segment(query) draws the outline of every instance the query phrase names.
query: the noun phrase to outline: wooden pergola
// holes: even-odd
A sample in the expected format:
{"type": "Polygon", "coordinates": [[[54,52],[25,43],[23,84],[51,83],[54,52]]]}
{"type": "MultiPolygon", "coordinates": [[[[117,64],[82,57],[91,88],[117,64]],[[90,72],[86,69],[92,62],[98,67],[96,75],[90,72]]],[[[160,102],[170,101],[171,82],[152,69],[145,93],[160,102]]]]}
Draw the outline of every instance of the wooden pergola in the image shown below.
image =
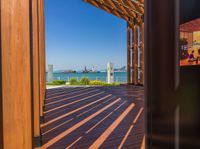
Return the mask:
{"type": "Polygon", "coordinates": [[[83,0],[86,2],[96,7],[116,16],[126,21],[127,23],[127,81],[129,84],[133,84],[137,85],[139,84],[144,85],[144,0],[83,0]]]}
{"type": "MultiPolygon", "coordinates": [[[[41,146],[41,126],[45,121],[44,116],[46,93],[46,68],[45,57],[46,53],[45,48],[45,29],[44,0],[1,0],[0,13],[0,22],[1,26],[0,43],[1,47],[0,52],[0,112],[0,149],[14,149],[12,148],[27,149],[36,148],[41,146]]],[[[143,77],[144,69],[143,58],[144,42],[143,44],[144,36],[143,25],[144,4],[143,0],[87,0],[86,2],[90,3],[95,6],[118,17],[127,21],[127,33],[128,41],[127,39],[128,73],[128,83],[143,84],[143,77]],[[139,69],[143,73],[138,73],[139,69]],[[138,51],[140,52],[140,56],[138,56],[138,51]],[[138,64],[138,57],[140,61],[138,64]]]]}

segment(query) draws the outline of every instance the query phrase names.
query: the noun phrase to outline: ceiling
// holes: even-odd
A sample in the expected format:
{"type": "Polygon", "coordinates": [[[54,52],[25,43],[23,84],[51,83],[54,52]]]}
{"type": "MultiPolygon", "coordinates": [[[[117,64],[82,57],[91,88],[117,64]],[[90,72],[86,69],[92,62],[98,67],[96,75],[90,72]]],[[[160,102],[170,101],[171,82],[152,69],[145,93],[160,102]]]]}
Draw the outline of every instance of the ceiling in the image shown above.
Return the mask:
{"type": "Polygon", "coordinates": [[[144,13],[144,0],[83,0],[86,2],[109,13],[114,15],[120,18],[125,20],[130,23],[136,22],[135,23],[139,22],[143,19],[144,13]]]}

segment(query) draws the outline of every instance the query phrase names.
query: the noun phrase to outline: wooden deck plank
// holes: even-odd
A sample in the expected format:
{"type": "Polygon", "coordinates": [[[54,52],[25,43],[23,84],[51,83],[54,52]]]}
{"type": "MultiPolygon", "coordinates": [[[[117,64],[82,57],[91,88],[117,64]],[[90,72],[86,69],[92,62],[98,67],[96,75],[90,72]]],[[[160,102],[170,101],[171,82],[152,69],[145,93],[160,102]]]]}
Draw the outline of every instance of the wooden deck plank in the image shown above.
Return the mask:
{"type": "Polygon", "coordinates": [[[143,143],[144,137],[144,91],[143,87],[129,86],[121,86],[117,87],[113,87],[73,88],[74,89],[68,88],[51,89],[47,91],[47,96],[48,98],[46,104],[46,111],[52,111],[48,115],[48,112],[44,115],[45,117],[46,123],[43,124],[41,128],[42,132],[43,148],[54,149],[76,148],[84,149],[95,146],[102,148],[107,148],[111,149],[118,148],[127,148],[140,149],[143,143]],[[54,111],[50,110],[57,108],[60,110],[54,111]],[[103,92],[103,93],[96,96],[91,96],[103,92]],[[70,103],[70,106],[64,106],[70,103]],[[70,98],[69,101],[64,99],[70,98]],[[64,107],[59,109],[59,106],[64,107]],[[89,92],[93,90],[96,92],[89,92]],[[79,96],[79,94],[83,94],[79,96]],[[52,105],[51,107],[48,105],[52,105]]]}

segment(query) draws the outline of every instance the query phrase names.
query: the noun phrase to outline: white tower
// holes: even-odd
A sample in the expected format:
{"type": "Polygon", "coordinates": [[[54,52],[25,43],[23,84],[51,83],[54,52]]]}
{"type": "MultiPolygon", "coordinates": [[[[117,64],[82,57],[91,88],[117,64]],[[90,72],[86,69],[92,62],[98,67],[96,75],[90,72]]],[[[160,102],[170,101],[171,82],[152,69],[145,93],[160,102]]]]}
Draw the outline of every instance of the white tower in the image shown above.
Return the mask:
{"type": "Polygon", "coordinates": [[[114,64],[109,62],[107,65],[107,82],[110,84],[114,82],[114,64]]]}
{"type": "Polygon", "coordinates": [[[54,65],[50,64],[48,66],[48,83],[52,83],[53,81],[53,66],[54,65]]]}

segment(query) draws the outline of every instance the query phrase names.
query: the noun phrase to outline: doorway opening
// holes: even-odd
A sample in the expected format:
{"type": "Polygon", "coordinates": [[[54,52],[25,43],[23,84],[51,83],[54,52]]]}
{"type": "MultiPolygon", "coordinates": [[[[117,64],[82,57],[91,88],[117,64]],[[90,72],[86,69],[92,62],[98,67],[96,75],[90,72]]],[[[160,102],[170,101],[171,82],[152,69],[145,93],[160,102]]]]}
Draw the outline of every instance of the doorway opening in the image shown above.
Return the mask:
{"type": "MultiPolygon", "coordinates": [[[[94,0],[78,1],[71,0],[66,2],[64,0],[56,3],[59,4],[70,3],[75,5],[67,5],[74,9],[81,10],[83,15],[89,15],[78,7],[83,6],[92,9],[91,13],[95,15],[92,11],[98,11],[99,8],[105,11],[101,18],[98,17],[96,23],[103,18],[108,18],[114,21],[117,17],[125,20],[124,24],[125,36],[124,41],[118,41],[126,44],[121,54],[114,53],[111,53],[111,60],[107,58],[104,62],[104,67],[107,67],[107,62],[110,62],[107,68],[101,68],[105,70],[103,79],[98,75],[102,73],[101,70],[95,70],[95,68],[88,70],[88,67],[93,67],[93,65],[88,66],[85,62],[88,60],[87,55],[83,56],[88,49],[83,49],[83,45],[79,48],[83,50],[78,52],[71,49],[61,57],[57,57],[59,62],[63,57],[70,58],[73,51],[76,56],[71,59],[77,61],[72,64],[80,68],[78,70],[72,66],[67,68],[68,62],[64,66],[56,64],[52,66],[53,61],[48,60],[57,54],[52,53],[49,57],[48,48],[53,48],[53,51],[56,51],[57,46],[52,46],[53,42],[47,43],[46,47],[47,49],[47,66],[49,67],[46,80],[58,83],[63,83],[61,87],[54,87],[46,91],[46,98],[44,104],[44,122],[41,126],[43,148],[97,148],[101,147],[108,148],[122,148],[127,147],[136,148],[140,148],[144,147],[144,77],[144,51],[144,25],[143,21],[144,7],[143,2],[137,1],[125,1],[121,2],[113,0],[105,1],[94,0]],[[125,68],[125,72],[119,72],[125,74],[122,78],[119,77],[112,77],[112,72],[116,76],[117,74],[112,66],[112,62],[117,63],[124,55],[126,58],[126,67],[121,66],[121,71],[125,68]],[[116,55],[120,56],[114,61],[112,58],[116,55]],[[53,67],[57,68],[57,72],[53,72],[53,67]],[[97,75],[93,79],[89,74],[97,75]],[[113,79],[113,84],[107,80],[113,79]],[[81,80],[83,80],[89,84],[84,84],[81,80]],[[84,59],[77,64],[79,59],[84,59]],[[64,70],[58,72],[59,68],[64,70]],[[95,5],[98,9],[92,7],[95,5]],[[49,75],[50,71],[54,73],[49,75]],[[110,75],[106,74],[110,71],[110,75]],[[74,80],[75,84],[71,84],[74,80]],[[90,84],[91,81],[95,84],[90,84]],[[114,14],[114,16],[109,15],[114,14]]],[[[79,32],[71,31],[77,34],[74,39],[76,47],[80,45],[86,39],[78,40],[80,34],[84,29],[83,24],[75,23],[77,18],[65,18],[63,13],[70,13],[67,8],[66,10],[59,6],[59,8],[62,13],[62,19],[66,19],[70,25],[65,24],[61,27],[56,29],[52,27],[52,30],[63,30],[71,25],[76,26],[79,32]]],[[[98,56],[102,54],[107,55],[105,50],[97,49],[100,46],[98,40],[103,40],[105,37],[108,43],[104,46],[108,46],[113,42],[117,42],[113,39],[103,36],[96,41],[84,42],[84,44],[94,44],[91,54],[94,58],[94,62],[98,60],[98,56]]],[[[107,27],[95,28],[91,27],[90,30],[99,30],[99,35],[107,27]]],[[[88,20],[82,17],[82,21],[90,21],[92,26],[95,26],[95,21],[91,18],[88,20]]],[[[63,36],[63,40],[55,42],[65,43],[67,48],[70,44],[63,36]]],[[[49,37],[47,31],[46,40],[55,40],[56,38],[49,37]]],[[[56,26],[58,22],[53,19],[50,21],[56,26]]],[[[85,38],[91,34],[85,30],[85,38]]],[[[47,6],[50,2],[46,0],[46,9],[51,7],[47,6]]],[[[111,28],[104,32],[104,35],[112,29],[111,28]]],[[[51,87],[56,84],[47,84],[51,87]]],[[[121,30],[123,26],[117,26],[121,30]]],[[[66,31],[70,32],[70,29],[66,31]]],[[[51,15],[56,15],[52,13],[51,15]]],[[[116,43],[114,45],[119,45],[116,43]]]]}

